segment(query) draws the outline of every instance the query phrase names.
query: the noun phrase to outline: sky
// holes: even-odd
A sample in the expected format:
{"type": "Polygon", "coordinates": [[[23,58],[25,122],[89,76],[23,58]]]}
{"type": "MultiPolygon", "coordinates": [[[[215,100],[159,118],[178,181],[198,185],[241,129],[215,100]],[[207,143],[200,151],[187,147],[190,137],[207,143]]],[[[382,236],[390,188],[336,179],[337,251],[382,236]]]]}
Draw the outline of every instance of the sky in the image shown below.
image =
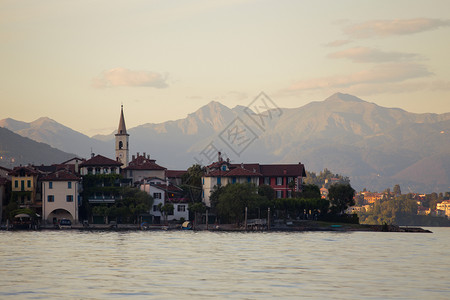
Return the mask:
{"type": "Polygon", "coordinates": [[[117,128],[122,103],[128,128],[148,123],[158,123],[182,118],[211,101],[218,101],[229,107],[248,104],[263,91],[280,107],[300,107],[312,101],[320,101],[337,92],[348,93],[385,107],[397,107],[413,113],[450,113],[450,1],[446,0],[379,0],[375,1],[317,0],[274,1],[226,0],[220,1],[132,0],[122,1],[0,0],[0,119],[9,118],[30,122],[42,117],[48,117],[86,135],[108,134],[117,128]]]}

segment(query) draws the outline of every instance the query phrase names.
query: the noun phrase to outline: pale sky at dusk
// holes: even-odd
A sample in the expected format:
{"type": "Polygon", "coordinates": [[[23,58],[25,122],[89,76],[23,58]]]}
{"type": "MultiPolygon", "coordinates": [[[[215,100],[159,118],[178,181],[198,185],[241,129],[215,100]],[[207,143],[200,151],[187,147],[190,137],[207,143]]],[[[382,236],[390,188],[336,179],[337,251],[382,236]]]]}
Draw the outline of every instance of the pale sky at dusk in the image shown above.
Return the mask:
{"type": "Polygon", "coordinates": [[[62,1],[58,0],[24,1],[0,1],[0,97],[1,101],[0,120],[7,117],[28,122],[46,116],[90,136],[99,133],[109,133],[116,129],[122,102],[128,128],[147,123],[156,123],[182,118],[214,99],[230,107],[249,104],[262,90],[280,107],[298,107],[313,101],[322,100],[336,92],[348,93],[382,106],[397,107],[416,113],[450,113],[450,1],[419,0],[391,1],[244,1],[149,1],[62,1]]]}

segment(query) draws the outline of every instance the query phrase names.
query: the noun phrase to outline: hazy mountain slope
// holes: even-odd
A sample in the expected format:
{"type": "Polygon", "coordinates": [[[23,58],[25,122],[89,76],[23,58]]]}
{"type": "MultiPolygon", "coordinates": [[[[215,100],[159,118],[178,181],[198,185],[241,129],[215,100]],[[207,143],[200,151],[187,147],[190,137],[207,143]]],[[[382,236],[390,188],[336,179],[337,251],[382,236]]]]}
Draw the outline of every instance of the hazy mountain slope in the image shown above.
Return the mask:
{"type": "Polygon", "coordinates": [[[14,166],[22,164],[23,165],[30,163],[35,164],[47,164],[60,163],[76,156],[75,154],[69,154],[57,149],[53,148],[46,144],[37,142],[19,135],[5,128],[0,128],[0,165],[10,168],[14,166]]]}
{"type": "MultiPolygon", "coordinates": [[[[212,146],[229,156],[233,162],[288,163],[303,162],[308,170],[317,172],[325,168],[350,177],[352,183],[357,190],[365,187],[372,190],[382,190],[395,184],[407,184],[419,192],[440,191],[448,189],[448,184],[444,184],[450,164],[446,158],[450,156],[450,113],[440,114],[413,114],[397,108],[385,108],[350,95],[337,93],[323,101],[313,102],[298,108],[283,109],[272,115],[279,115],[271,119],[265,118],[265,128],[258,127],[252,118],[259,118],[259,115],[246,116],[243,105],[231,109],[217,102],[211,102],[182,119],[155,124],[147,123],[127,130],[130,135],[130,155],[140,152],[145,152],[155,158],[159,164],[169,168],[186,168],[197,162],[206,164],[217,157],[213,150],[206,153],[206,146],[212,146]],[[243,122],[254,138],[246,148],[236,154],[225,138],[224,131],[237,117],[243,122]],[[424,169],[428,180],[420,180],[420,176],[411,176],[420,173],[420,168],[424,169]]],[[[77,154],[87,157],[86,153],[92,145],[94,152],[114,158],[114,134],[100,136],[91,139],[51,120],[44,118],[28,124],[10,119],[0,120],[0,125],[4,124],[33,139],[47,141],[64,149],[77,149],[77,154]]]]}
{"type": "Polygon", "coordinates": [[[66,152],[75,153],[80,156],[85,157],[89,157],[92,148],[93,152],[102,153],[109,150],[108,144],[98,140],[92,139],[85,135],[71,129],[51,119],[43,117],[29,123],[22,122],[11,119],[0,120],[0,126],[8,129],[24,137],[27,137],[35,141],[45,143],[51,146],[66,152]]]}

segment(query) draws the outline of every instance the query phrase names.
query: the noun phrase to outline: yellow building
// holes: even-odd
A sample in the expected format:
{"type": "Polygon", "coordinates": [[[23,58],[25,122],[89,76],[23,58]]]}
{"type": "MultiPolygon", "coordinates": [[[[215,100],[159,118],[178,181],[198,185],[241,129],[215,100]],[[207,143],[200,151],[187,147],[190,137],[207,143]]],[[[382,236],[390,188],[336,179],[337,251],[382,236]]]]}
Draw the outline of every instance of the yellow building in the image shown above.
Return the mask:
{"type": "Polygon", "coordinates": [[[21,208],[33,208],[39,215],[42,204],[38,190],[38,177],[40,172],[34,169],[34,168],[21,166],[15,168],[10,172],[11,178],[12,187],[11,191],[12,193],[13,199],[15,199],[21,208]]]}

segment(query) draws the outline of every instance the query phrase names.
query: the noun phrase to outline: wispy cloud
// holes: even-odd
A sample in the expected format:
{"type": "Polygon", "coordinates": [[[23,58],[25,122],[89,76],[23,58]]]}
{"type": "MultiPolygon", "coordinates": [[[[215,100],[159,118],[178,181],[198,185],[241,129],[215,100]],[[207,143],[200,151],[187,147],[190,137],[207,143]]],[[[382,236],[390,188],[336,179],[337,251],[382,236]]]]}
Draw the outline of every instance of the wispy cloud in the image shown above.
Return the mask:
{"type": "Polygon", "coordinates": [[[102,72],[99,76],[93,79],[92,85],[97,88],[103,88],[124,86],[135,87],[143,87],[164,88],[168,87],[167,81],[167,77],[159,73],[148,71],[135,71],[124,68],[115,68],[110,70],[102,72]]]}
{"type": "Polygon", "coordinates": [[[330,42],[326,44],[325,45],[325,46],[330,47],[337,47],[347,44],[351,42],[351,40],[337,40],[330,42]]]}
{"type": "Polygon", "coordinates": [[[374,20],[348,26],[343,29],[345,33],[354,38],[363,38],[380,37],[396,35],[406,35],[431,30],[437,29],[437,28],[450,26],[450,20],[435,19],[427,18],[416,18],[414,19],[407,19],[399,20],[401,19],[387,20],[374,20]]]}
{"type": "Polygon", "coordinates": [[[377,62],[375,63],[386,62],[395,62],[414,59],[419,55],[411,53],[393,52],[386,52],[376,49],[364,47],[354,47],[348,49],[332,53],[327,56],[330,58],[345,58],[358,63],[377,62]]]}
{"type": "Polygon", "coordinates": [[[365,70],[350,74],[325,77],[310,79],[297,82],[291,85],[287,90],[291,92],[327,88],[344,88],[362,84],[374,84],[399,82],[414,78],[426,77],[432,75],[424,65],[411,63],[390,63],[388,64],[382,64],[368,70],[365,70]]]}

